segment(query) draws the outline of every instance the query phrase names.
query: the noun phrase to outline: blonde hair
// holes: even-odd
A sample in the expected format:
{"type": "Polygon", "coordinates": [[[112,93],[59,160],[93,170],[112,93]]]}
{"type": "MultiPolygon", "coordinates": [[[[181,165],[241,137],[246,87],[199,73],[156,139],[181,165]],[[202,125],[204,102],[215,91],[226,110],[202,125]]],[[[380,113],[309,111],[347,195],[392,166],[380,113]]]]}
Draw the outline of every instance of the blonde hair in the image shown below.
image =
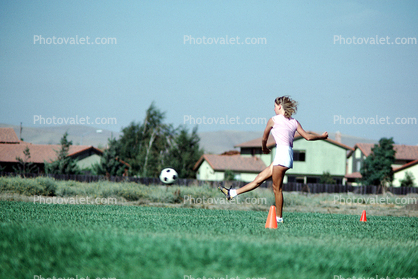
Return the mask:
{"type": "Polygon", "coordinates": [[[297,110],[297,107],[298,103],[290,98],[289,96],[281,96],[283,97],[278,97],[275,99],[275,103],[278,105],[282,104],[281,105],[285,112],[285,114],[284,116],[289,119],[292,115],[293,114],[295,114],[297,110]]]}

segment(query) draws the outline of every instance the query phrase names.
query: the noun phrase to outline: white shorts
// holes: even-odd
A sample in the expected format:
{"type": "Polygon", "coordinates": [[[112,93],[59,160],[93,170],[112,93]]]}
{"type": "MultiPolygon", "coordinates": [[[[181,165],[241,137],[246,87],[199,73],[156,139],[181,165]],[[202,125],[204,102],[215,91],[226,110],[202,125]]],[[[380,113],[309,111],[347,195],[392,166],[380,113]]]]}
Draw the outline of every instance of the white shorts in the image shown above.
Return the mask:
{"type": "Polygon", "coordinates": [[[273,163],[273,165],[279,165],[284,166],[289,168],[293,168],[293,152],[292,147],[288,146],[278,145],[276,145],[276,152],[275,157],[273,163]]]}

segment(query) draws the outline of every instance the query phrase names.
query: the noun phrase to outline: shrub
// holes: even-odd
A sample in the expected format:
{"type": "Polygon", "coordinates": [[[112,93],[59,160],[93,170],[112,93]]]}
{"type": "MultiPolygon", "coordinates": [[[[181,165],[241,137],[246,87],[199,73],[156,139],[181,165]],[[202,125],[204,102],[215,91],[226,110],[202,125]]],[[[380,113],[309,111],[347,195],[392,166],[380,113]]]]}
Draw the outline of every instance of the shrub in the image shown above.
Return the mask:
{"type": "Polygon", "coordinates": [[[38,177],[34,179],[32,178],[10,177],[0,177],[0,190],[3,192],[12,192],[20,194],[29,196],[31,195],[35,195],[54,196],[57,187],[57,183],[54,179],[46,177],[38,177]]]}

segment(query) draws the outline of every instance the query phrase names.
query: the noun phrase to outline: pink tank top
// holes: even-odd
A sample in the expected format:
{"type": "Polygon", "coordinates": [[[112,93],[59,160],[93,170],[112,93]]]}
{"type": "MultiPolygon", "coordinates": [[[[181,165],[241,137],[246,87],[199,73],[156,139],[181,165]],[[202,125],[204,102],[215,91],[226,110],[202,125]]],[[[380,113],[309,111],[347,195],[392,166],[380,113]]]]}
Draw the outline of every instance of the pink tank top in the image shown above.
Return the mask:
{"type": "Polygon", "coordinates": [[[286,118],[282,115],[277,115],[273,117],[272,118],[274,122],[273,128],[271,129],[271,133],[274,138],[276,142],[276,145],[288,146],[293,147],[293,141],[295,133],[297,129],[297,122],[296,120],[292,118],[288,119],[286,118]]]}

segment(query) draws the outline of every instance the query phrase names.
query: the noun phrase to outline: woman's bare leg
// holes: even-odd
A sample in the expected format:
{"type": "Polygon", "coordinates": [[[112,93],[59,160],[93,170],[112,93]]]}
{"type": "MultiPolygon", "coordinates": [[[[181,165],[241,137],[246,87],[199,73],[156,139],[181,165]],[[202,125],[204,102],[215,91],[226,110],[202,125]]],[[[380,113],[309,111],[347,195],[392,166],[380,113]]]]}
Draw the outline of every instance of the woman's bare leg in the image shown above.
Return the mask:
{"type": "Polygon", "coordinates": [[[271,177],[272,177],[273,170],[273,166],[272,164],[269,166],[260,173],[257,176],[253,181],[236,190],[237,195],[250,191],[258,187],[266,180],[271,177]]]}
{"type": "Polygon", "coordinates": [[[276,216],[282,218],[283,200],[283,191],[282,193],[283,180],[285,173],[289,168],[282,166],[278,165],[274,165],[276,166],[273,166],[273,190],[275,195],[276,209],[276,216]]]}

